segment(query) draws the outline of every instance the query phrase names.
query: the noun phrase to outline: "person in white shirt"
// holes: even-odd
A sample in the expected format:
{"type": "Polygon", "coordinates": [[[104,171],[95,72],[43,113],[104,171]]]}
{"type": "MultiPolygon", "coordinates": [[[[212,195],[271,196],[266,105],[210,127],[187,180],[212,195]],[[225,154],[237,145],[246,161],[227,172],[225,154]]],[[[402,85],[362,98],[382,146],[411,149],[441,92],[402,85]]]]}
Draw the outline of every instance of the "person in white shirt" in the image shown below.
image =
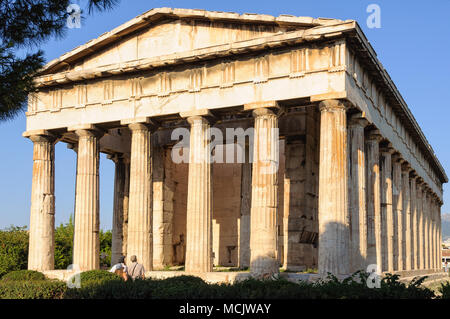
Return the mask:
{"type": "Polygon", "coordinates": [[[125,263],[125,257],[123,256],[121,256],[117,264],[113,265],[109,272],[118,274],[121,277],[126,281],[128,278],[128,268],[125,263]]]}

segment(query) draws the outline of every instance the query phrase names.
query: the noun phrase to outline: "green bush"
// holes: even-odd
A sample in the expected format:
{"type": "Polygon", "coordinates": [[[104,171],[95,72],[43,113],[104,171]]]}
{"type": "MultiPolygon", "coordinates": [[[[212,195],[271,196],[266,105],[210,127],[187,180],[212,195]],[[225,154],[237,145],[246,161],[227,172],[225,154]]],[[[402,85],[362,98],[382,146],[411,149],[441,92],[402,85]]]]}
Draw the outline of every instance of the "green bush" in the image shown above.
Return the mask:
{"type": "Polygon", "coordinates": [[[0,230],[0,277],[11,271],[16,270],[27,269],[28,243],[28,233],[25,229],[27,227],[11,227],[4,230],[0,230]]]}
{"type": "Polygon", "coordinates": [[[8,273],[1,278],[1,282],[10,281],[41,281],[46,280],[46,278],[44,274],[40,272],[31,270],[19,270],[17,271],[13,271],[8,273]]]}
{"type": "MultiPolygon", "coordinates": [[[[73,219],[72,214],[69,218],[69,222],[65,224],[60,224],[55,230],[55,269],[66,269],[72,263],[73,249],[74,227],[73,219]]],[[[110,230],[106,231],[100,230],[99,236],[100,244],[100,264],[103,266],[110,266],[111,262],[111,256],[112,234],[110,230]]]]}
{"type": "Polygon", "coordinates": [[[54,254],[55,262],[55,269],[66,269],[72,262],[73,249],[73,245],[74,227],[72,215],[69,218],[69,222],[65,224],[60,224],[55,230],[55,256],[54,254]]]}
{"type": "Polygon", "coordinates": [[[450,282],[446,281],[448,282],[442,283],[441,282],[440,288],[439,286],[438,290],[442,295],[442,299],[450,299],[450,282]]]}
{"type": "Polygon", "coordinates": [[[100,281],[107,280],[120,279],[120,278],[117,274],[104,270],[89,270],[91,271],[86,271],[81,273],[80,276],[81,282],[88,281],[100,281]]]}
{"type": "Polygon", "coordinates": [[[62,299],[67,288],[66,283],[58,281],[53,281],[47,280],[45,281],[12,281],[0,282],[0,299],[62,299]]]}
{"type": "MultiPolygon", "coordinates": [[[[231,284],[208,284],[199,278],[191,276],[182,276],[159,280],[149,279],[124,282],[119,276],[105,271],[95,270],[81,273],[81,288],[68,289],[64,282],[46,280],[30,281],[0,281],[0,298],[39,298],[92,299],[229,299],[387,299],[430,299],[435,297],[433,291],[421,286],[425,277],[415,279],[408,284],[400,282],[398,275],[388,275],[382,279],[380,288],[368,288],[366,281],[369,275],[362,273],[357,273],[346,279],[340,280],[331,275],[327,279],[312,283],[301,282],[295,283],[283,279],[271,280],[263,280],[249,279],[231,284]]],[[[450,298],[450,283],[441,286],[440,290],[444,298],[450,298]]]]}
{"type": "Polygon", "coordinates": [[[294,283],[284,279],[272,280],[263,280],[249,279],[232,284],[208,284],[199,278],[188,276],[175,277],[162,280],[154,280],[150,279],[125,282],[119,279],[82,282],[81,289],[70,289],[65,293],[65,298],[76,299],[184,299],[231,299],[360,299],[430,299],[434,297],[434,292],[421,286],[424,277],[412,281],[409,285],[399,282],[398,275],[388,275],[382,279],[380,288],[368,288],[366,282],[368,276],[361,273],[340,281],[335,277],[330,275],[327,280],[323,280],[313,283],[294,283]]]}

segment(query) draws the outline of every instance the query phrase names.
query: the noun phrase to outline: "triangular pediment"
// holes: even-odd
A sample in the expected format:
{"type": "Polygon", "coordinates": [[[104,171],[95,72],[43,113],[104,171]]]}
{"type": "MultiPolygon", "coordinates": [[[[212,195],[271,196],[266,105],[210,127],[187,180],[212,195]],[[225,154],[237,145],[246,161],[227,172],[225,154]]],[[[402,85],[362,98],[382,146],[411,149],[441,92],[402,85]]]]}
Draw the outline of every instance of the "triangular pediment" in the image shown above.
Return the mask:
{"type": "Polygon", "coordinates": [[[64,71],[82,71],[113,64],[124,63],[184,52],[192,50],[268,36],[282,32],[311,28],[317,26],[335,23],[340,20],[326,19],[315,19],[307,17],[297,17],[284,15],[277,17],[266,15],[228,13],[186,9],[159,8],[153,9],[102,35],[50,62],[41,70],[40,75],[57,73],[64,71]]]}

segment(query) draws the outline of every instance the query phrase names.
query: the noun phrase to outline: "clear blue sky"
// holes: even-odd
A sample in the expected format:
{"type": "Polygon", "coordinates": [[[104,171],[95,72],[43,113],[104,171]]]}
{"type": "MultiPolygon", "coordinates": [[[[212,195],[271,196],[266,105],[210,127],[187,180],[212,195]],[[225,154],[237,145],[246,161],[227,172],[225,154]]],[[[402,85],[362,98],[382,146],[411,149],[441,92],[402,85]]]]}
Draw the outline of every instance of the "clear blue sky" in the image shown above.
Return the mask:
{"type": "MultiPolygon", "coordinates": [[[[306,1],[302,0],[290,1],[285,0],[269,1],[206,1],[198,0],[182,1],[122,0],[119,6],[108,12],[85,17],[81,29],[69,29],[64,39],[52,40],[42,45],[47,61],[53,59],[152,8],[161,7],[192,8],[243,13],[260,13],[273,15],[288,14],[300,16],[323,17],[357,20],[410,108],[445,169],[450,175],[450,135],[447,130],[450,126],[448,122],[450,111],[448,104],[450,100],[450,0],[420,1],[366,1],[356,0],[348,1],[324,0],[306,1]],[[369,14],[366,10],[367,6],[374,3],[381,7],[381,29],[369,29],[365,23],[369,14]]],[[[25,129],[25,116],[23,114],[8,122],[0,122],[0,229],[12,225],[28,225],[30,201],[32,166],[32,142],[20,136],[25,129]]],[[[74,152],[66,148],[66,144],[58,143],[56,147],[56,223],[66,222],[74,207],[75,163],[76,158],[74,152]]],[[[101,228],[110,230],[112,222],[113,163],[102,154],[100,164],[101,228]]],[[[448,187],[444,184],[444,200],[443,213],[450,212],[448,187]]],[[[85,2],[81,1],[82,8],[85,2]]]]}

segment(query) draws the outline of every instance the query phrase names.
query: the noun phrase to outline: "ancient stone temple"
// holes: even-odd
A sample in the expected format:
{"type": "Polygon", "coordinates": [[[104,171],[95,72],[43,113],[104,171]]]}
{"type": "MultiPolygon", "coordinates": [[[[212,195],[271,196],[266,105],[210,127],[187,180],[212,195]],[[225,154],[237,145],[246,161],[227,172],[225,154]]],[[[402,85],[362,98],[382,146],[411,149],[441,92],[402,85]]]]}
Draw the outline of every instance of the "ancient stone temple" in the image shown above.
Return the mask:
{"type": "Polygon", "coordinates": [[[48,63],[35,79],[39,90],[29,98],[26,135],[34,144],[30,228],[29,269],[50,270],[54,267],[55,164],[54,147],[57,142],[67,143],[77,160],[75,207],[74,263],[84,270],[99,268],[99,187],[114,187],[113,238],[113,263],[121,255],[136,255],[148,270],[159,270],[171,265],[184,265],[187,273],[211,273],[214,266],[249,267],[251,275],[268,276],[278,273],[280,267],[293,271],[316,269],[322,275],[328,272],[344,276],[374,264],[383,272],[438,272],[441,268],[441,230],[440,209],[447,176],[405,102],[356,22],[303,17],[229,13],[182,9],[159,8],[151,10],[48,63]],[[115,164],[115,185],[99,185],[99,152],[106,153],[115,164]],[[224,150],[223,156],[241,154],[244,160],[221,161],[219,150],[224,150]],[[249,129],[253,129],[254,137],[245,136],[240,148],[237,141],[249,129]],[[180,128],[191,134],[181,141],[180,128]],[[213,138],[210,133],[213,128],[222,133],[213,138]],[[184,160],[174,160],[174,153],[184,160]],[[272,164],[276,170],[266,170],[272,164]]]}

